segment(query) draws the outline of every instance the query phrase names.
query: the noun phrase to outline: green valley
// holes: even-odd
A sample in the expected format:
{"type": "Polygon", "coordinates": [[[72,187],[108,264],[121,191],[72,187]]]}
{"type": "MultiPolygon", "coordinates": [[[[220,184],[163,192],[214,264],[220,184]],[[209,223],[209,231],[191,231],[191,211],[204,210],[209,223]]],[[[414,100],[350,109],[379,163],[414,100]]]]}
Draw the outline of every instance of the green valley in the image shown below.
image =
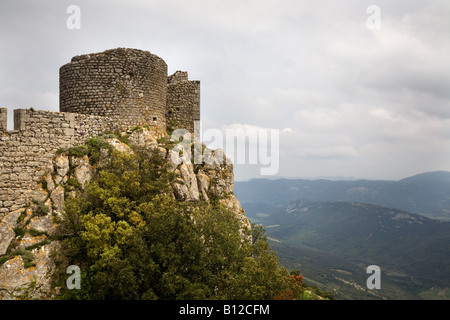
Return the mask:
{"type": "MultiPolygon", "coordinates": [[[[303,188],[309,192],[298,192],[306,197],[288,202],[288,196],[278,198],[280,201],[272,201],[270,194],[288,192],[296,181],[285,180],[287,186],[269,187],[263,202],[260,195],[254,198],[245,192],[257,188],[264,194],[263,184],[282,184],[281,181],[260,180],[260,186],[254,186],[259,180],[253,180],[247,183],[252,184],[252,188],[243,188],[244,181],[236,185],[236,193],[251,222],[262,224],[267,232],[271,247],[277,253],[280,263],[287,268],[300,270],[306,282],[326,290],[332,291],[338,299],[448,299],[450,284],[450,222],[433,219],[417,214],[379,204],[333,200],[323,200],[332,192],[324,186],[321,193],[317,184],[329,185],[333,182],[317,181],[309,181],[310,187],[306,188],[307,180],[302,180],[303,188]],[[381,290],[368,290],[366,284],[367,278],[371,275],[366,273],[366,268],[370,265],[378,265],[381,269],[381,290]],[[321,200],[307,198],[313,194],[321,200]],[[311,185],[316,187],[313,193],[311,185]]],[[[439,196],[433,187],[428,184],[428,192],[439,196]]],[[[346,189],[335,188],[334,193],[346,193],[346,189]]],[[[409,179],[404,179],[400,189],[404,188],[405,182],[409,179]]],[[[442,195],[449,189],[440,190],[442,195]]],[[[399,197],[397,203],[403,202],[399,197]]],[[[417,177],[410,181],[418,181],[417,177]]],[[[341,182],[345,184],[356,182],[341,182]]]]}

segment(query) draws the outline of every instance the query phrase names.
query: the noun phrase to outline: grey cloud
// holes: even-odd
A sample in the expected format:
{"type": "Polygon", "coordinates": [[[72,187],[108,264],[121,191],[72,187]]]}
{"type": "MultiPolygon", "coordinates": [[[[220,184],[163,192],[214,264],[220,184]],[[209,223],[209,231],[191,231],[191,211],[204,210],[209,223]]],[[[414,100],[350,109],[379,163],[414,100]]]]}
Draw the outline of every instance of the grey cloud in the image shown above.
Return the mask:
{"type": "MultiPolygon", "coordinates": [[[[288,0],[274,1],[208,0],[130,1],[42,0],[38,1],[2,0],[0,4],[0,105],[16,108],[29,106],[41,109],[58,110],[58,69],[75,55],[120,47],[133,47],[151,51],[166,60],[170,71],[187,70],[191,79],[201,80],[201,105],[205,128],[229,126],[239,123],[269,128],[292,128],[280,135],[280,175],[302,176],[341,175],[385,178],[434,169],[450,170],[449,165],[444,160],[449,151],[450,89],[449,2],[445,0],[420,0],[376,1],[381,10],[381,30],[369,31],[366,26],[367,7],[374,2],[363,0],[330,1],[324,0],[308,1],[288,0]],[[68,30],[66,7],[75,3],[81,7],[81,30],[68,30]]],[[[257,171],[245,166],[238,170],[237,178],[255,176],[257,171]]]]}

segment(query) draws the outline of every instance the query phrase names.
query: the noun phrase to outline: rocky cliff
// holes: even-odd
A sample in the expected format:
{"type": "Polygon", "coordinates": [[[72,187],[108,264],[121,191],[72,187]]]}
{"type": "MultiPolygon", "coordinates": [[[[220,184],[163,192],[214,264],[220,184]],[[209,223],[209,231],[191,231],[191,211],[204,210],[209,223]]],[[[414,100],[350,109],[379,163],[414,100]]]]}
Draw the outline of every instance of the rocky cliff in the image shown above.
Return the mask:
{"type": "MultiPolygon", "coordinates": [[[[108,159],[108,148],[100,148],[95,164],[87,153],[83,152],[85,145],[67,150],[61,149],[54,155],[52,168],[41,177],[39,191],[35,195],[35,199],[21,208],[7,213],[0,222],[0,299],[51,299],[55,292],[51,285],[51,276],[55,269],[53,254],[58,250],[59,242],[54,235],[63,216],[65,199],[69,196],[77,196],[82,189],[96,177],[96,173],[108,159]]],[[[136,128],[132,131],[123,132],[119,135],[105,135],[101,138],[111,147],[121,152],[133,153],[133,146],[144,147],[155,151],[166,159],[168,170],[174,173],[175,179],[172,183],[173,197],[180,201],[197,202],[202,201],[206,202],[215,201],[221,202],[239,218],[244,236],[246,229],[250,229],[250,224],[239,202],[233,193],[233,165],[224,155],[221,150],[209,150],[202,146],[202,150],[205,155],[201,164],[194,164],[187,155],[192,153],[179,145],[173,149],[175,143],[168,137],[156,140],[146,128],[136,128]]]]}

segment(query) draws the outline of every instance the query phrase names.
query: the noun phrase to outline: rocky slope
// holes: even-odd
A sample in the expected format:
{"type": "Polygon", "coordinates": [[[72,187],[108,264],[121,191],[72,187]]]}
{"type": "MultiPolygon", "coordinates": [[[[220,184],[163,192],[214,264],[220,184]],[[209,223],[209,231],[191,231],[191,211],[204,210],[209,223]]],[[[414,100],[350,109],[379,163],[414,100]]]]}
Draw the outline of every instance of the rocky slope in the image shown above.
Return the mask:
{"type": "MultiPolygon", "coordinates": [[[[95,173],[108,158],[108,148],[100,149],[99,159],[96,165],[92,165],[89,157],[69,150],[61,150],[54,156],[52,168],[42,178],[35,199],[24,207],[6,214],[0,222],[0,299],[51,299],[54,293],[51,287],[51,275],[55,268],[51,253],[58,249],[59,244],[54,235],[59,221],[63,218],[64,201],[67,196],[76,194],[76,189],[82,188],[95,178],[95,173]]],[[[104,139],[111,146],[121,152],[133,152],[129,145],[142,146],[156,151],[167,160],[169,170],[175,173],[176,178],[172,185],[174,197],[180,201],[220,201],[238,217],[242,223],[242,230],[250,228],[250,224],[239,202],[233,192],[233,165],[224,155],[221,150],[211,150],[202,148],[205,155],[203,164],[193,164],[189,157],[190,151],[180,145],[173,149],[174,143],[167,143],[170,139],[164,138],[157,141],[146,129],[140,128],[131,132],[125,132],[120,135],[127,138],[128,144],[111,135],[104,139]]]]}

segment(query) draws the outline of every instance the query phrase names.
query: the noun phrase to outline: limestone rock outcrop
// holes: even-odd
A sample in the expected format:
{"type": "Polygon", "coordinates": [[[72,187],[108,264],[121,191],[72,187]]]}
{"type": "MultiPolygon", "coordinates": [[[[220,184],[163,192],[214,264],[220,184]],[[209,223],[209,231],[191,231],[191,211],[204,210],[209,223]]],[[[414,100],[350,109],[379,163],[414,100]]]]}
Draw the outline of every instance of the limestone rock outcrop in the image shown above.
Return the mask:
{"type": "MultiPolygon", "coordinates": [[[[60,244],[52,238],[64,209],[64,201],[67,196],[76,194],[74,189],[83,188],[95,177],[97,169],[108,160],[108,149],[101,149],[97,166],[91,165],[88,155],[74,156],[65,151],[54,156],[51,167],[42,176],[40,183],[34,192],[34,200],[20,208],[6,213],[0,221],[0,299],[51,299],[53,294],[51,288],[51,274],[54,268],[51,252],[60,244]]],[[[190,159],[190,149],[180,145],[159,143],[148,130],[142,128],[127,134],[129,145],[115,138],[109,138],[105,140],[113,148],[121,152],[133,153],[130,144],[154,150],[166,159],[168,170],[175,173],[176,177],[172,184],[173,195],[177,200],[193,202],[202,201],[210,202],[212,199],[216,199],[235,214],[242,223],[241,233],[244,237],[245,229],[251,230],[250,223],[233,191],[233,164],[227,159],[222,150],[211,150],[203,147],[203,162],[199,163],[190,159]]]]}

